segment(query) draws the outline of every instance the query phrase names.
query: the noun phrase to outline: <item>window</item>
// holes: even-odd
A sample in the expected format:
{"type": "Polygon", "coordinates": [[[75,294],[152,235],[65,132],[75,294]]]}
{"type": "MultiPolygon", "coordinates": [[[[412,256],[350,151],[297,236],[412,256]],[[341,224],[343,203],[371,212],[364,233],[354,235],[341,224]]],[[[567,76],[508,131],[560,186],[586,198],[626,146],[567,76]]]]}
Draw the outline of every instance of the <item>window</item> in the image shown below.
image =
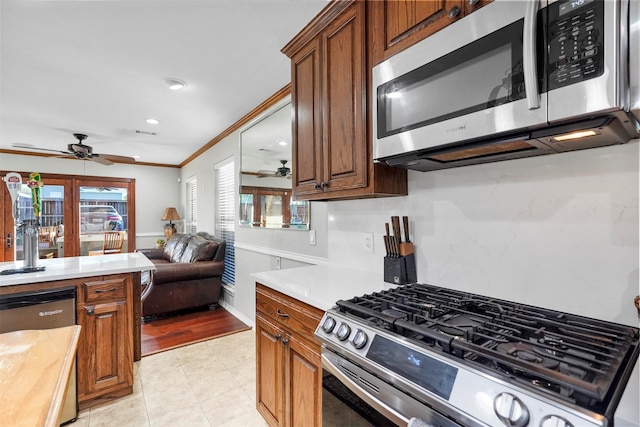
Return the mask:
{"type": "Polygon", "coordinates": [[[215,234],[226,241],[225,268],[222,278],[223,283],[228,284],[235,284],[235,250],[234,246],[235,234],[235,195],[236,191],[234,175],[235,171],[233,157],[218,163],[215,167],[216,193],[215,226],[215,234]]]}
{"type": "Polygon", "coordinates": [[[195,177],[190,179],[186,183],[186,204],[185,227],[185,233],[190,234],[195,234],[197,231],[197,180],[195,177]]]}

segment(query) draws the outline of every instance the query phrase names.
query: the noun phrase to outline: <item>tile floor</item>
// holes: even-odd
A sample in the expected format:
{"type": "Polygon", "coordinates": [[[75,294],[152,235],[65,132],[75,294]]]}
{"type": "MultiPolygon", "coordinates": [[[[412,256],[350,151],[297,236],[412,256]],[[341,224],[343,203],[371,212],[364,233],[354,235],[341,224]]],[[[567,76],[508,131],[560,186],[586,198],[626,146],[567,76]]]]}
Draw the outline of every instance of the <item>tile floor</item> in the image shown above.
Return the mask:
{"type": "Polygon", "coordinates": [[[134,385],[133,394],[105,404],[81,411],[78,420],[69,427],[159,427],[170,426],[207,427],[222,426],[227,427],[268,426],[255,409],[255,337],[253,329],[224,337],[191,345],[145,357],[134,365],[134,385]]]}

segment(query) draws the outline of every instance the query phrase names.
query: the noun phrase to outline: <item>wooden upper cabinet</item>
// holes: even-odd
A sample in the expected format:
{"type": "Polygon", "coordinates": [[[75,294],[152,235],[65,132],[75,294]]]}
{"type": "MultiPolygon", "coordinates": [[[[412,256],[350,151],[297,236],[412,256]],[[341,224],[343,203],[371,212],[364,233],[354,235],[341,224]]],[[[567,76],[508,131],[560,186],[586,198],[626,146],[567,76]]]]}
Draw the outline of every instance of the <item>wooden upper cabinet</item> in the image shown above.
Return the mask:
{"type": "Polygon", "coordinates": [[[323,147],[324,168],[323,179],[325,185],[324,191],[329,192],[351,188],[366,187],[367,181],[366,113],[365,109],[366,91],[366,72],[364,11],[362,2],[350,8],[327,27],[325,35],[322,39],[325,55],[324,61],[323,88],[323,132],[324,136],[323,147]]]}
{"type": "Polygon", "coordinates": [[[293,148],[293,163],[292,168],[294,196],[300,200],[321,200],[407,195],[407,170],[391,168],[381,164],[374,164],[368,105],[368,93],[371,65],[368,57],[366,11],[369,3],[364,1],[335,1],[326,6],[282,51],[291,58],[292,68],[293,148]]]}
{"type": "Polygon", "coordinates": [[[369,7],[369,19],[371,24],[372,50],[373,65],[377,64],[462,18],[492,0],[380,0],[367,2],[369,7]]]}
{"type": "Polygon", "coordinates": [[[322,156],[322,124],[320,99],[320,43],[318,39],[313,39],[292,57],[292,98],[293,120],[293,140],[297,142],[292,146],[293,172],[293,188],[302,193],[313,192],[316,184],[322,180],[323,167],[322,156]]]}

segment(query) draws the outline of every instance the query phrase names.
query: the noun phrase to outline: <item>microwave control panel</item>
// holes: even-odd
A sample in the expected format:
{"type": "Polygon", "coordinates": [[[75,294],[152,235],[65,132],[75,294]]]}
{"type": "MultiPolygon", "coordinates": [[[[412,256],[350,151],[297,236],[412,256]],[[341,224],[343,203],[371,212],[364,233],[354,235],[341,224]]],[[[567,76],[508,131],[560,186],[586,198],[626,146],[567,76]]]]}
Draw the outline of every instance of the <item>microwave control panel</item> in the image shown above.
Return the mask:
{"type": "Polygon", "coordinates": [[[551,90],[566,86],[600,76],[604,71],[604,2],[599,0],[568,0],[554,3],[548,7],[548,66],[548,88],[551,90]]]}

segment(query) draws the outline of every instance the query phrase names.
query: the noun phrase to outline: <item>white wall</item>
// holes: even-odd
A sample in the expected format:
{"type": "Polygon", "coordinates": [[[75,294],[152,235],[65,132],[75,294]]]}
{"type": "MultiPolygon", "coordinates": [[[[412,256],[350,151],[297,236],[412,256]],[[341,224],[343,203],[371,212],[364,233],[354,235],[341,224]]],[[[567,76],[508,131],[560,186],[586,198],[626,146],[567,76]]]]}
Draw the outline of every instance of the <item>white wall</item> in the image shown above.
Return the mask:
{"type": "MultiPolygon", "coordinates": [[[[27,172],[37,172],[44,174],[43,181],[46,186],[46,173],[123,178],[134,178],[136,182],[136,248],[154,247],[156,239],[160,237],[164,238],[163,228],[165,222],[160,220],[165,208],[171,206],[180,206],[179,187],[178,179],[180,170],[176,168],[118,164],[106,166],[90,161],[46,157],[15,155],[2,153],[0,157],[0,170],[27,172]]],[[[179,210],[180,215],[184,216],[184,210],[179,210]]]]}

